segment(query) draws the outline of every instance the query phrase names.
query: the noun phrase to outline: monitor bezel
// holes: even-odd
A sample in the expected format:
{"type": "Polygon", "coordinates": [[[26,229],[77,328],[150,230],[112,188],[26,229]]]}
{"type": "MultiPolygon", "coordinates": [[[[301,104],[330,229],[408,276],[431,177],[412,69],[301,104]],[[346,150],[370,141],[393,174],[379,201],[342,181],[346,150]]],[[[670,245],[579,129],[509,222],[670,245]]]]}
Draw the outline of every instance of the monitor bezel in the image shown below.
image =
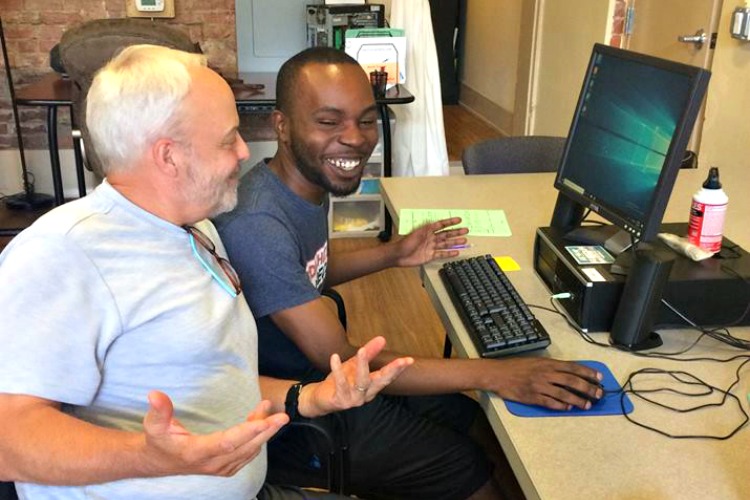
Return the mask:
{"type": "Polygon", "coordinates": [[[635,52],[595,43],[588,65],[561,159],[559,163],[554,185],[559,192],[584,208],[596,213],[608,221],[631,234],[634,239],[642,241],[653,241],[660,230],[661,223],[668,202],[700,109],[704,99],[710,74],[708,70],[635,52]],[[605,56],[619,58],[686,75],[690,78],[690,88],[686,104],[677,122],[673,137],[665,157],[665,161],[655,187],[653,196],[642,220],[637,221],[617,208],[607,204],[605,200],[594,200],[580,193],[564,183],[566,166],[572,142],[579,124],[582,107],[585,103],[585,95],[591,79],[596,59],[600,54],[605,56]]]}

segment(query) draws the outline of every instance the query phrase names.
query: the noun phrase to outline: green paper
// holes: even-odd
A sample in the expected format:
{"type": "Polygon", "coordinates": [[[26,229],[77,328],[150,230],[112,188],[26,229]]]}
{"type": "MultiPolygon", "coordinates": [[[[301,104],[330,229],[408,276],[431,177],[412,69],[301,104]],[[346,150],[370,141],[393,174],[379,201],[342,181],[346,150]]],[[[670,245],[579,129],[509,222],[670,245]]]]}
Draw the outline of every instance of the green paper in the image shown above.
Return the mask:
{"type": "Polygon", "coordinates": [[[414,229],[427,223],[453,217],[461,217],[462,221],[458,227],[468,227],[470,236],[498,236],[507,237],[512,235],[507,219],[503,210],[480,210],[458,209],[401,209],[399,215],[399,234],[404,235],[409,233],[414,229]]]}

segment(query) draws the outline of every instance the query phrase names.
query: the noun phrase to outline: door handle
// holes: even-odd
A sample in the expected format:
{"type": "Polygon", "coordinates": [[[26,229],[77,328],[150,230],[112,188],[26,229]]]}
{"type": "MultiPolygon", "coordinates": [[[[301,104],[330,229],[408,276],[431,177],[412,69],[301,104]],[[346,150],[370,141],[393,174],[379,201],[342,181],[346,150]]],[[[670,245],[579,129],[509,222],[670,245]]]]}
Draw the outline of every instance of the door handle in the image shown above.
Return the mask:
{"type": "Polygon", "coordinates": [[[703,29],[699,29],[694,35],[683,35],[677,37],[679,42],[686,43],[694,43],[696,47],[699,51],[703,46],[703,45],[707,40],[707,36],[703,29]]]}

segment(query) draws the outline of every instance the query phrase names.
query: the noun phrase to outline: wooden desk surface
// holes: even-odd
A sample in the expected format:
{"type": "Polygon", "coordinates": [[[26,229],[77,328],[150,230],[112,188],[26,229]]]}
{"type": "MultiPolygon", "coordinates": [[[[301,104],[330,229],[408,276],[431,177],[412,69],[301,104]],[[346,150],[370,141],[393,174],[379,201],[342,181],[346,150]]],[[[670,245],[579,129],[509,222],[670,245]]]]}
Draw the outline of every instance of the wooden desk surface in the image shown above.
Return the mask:
{"type": "MultiPolygon", "coordinates": [[[[561,499],[599,498],[618,499],[750,499],[750,482],[746,479],[750,466],[750,431],[746,427],[728,441],[671,439],[643,429],[629,422],[622,416],[523,418],[511,415],[500,398],[482,394],[481,402],[528,498],[561,499]]],[[[548,292],[533,270],[532,244],[536,227],[548,225],[556,197],[552,184],[554,173],[468,176],[381,179],[386,204],[397,225],[399,208],[493,208],[505,210],[513,235],[509,238],[470,237],[474,246],[467,255],[488,253],[510,256],[520,264],[522,270],[508,273],[512,281],[528,304],[549,305],[548,292]]],[[[632,372],[642,367],[657,367],[689,371],[720,388],[727,388],[734,379],[738,363],[682,362],[647,359],[586,343],[556,314],[535,310],[536,314],[552,337],[552,345],[544,352],[532,354],[572,360],[592,359],[605,362],[620,383],[632,372]]],[[[633,416],[659,428],[681,434],[722,434],[742,422],[742,414],[731,404],[720,411],[708,411],[693,417],[663,412],[634,398],[635,409],[633,416]]],[[[460,357],[477,357],[476,352],[437,274],[439,264],[433,263],[422,269],[425,287],[460,357]]],[[[691,195],[703,180],[704,172],[682,171],[664,220],[670,222],[686,221],[691,195]]],[[[740,216],[748,213],[749,201],[736,199],[728,214],[726,234],[747,249],[750,245],[750,230],[740,216]]],[[[665,344],[661,352],[672,352],[688,346],[698,334],[683,330],[660,331],[665,344]]],[[[728,358],[741,352],[705,339],[689,356],[706,354],[716,358],[728,358]]],[[[746,394],[750,393],[750,382],[747,367],[740,385],[733,391],[747,408],[746,394]]],[[[750,328],[732,328],[733,335],[750,338],[750,328]]],[[[594,338],[606,343],[609,334],[594,333],[594,338]]]]}

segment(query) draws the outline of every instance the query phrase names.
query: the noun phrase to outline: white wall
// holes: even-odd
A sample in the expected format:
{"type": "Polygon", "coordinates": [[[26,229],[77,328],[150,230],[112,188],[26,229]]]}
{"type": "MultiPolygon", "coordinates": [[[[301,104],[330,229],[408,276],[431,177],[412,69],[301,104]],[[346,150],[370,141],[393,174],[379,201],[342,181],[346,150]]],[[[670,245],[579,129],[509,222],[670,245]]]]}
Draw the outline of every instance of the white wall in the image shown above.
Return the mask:
{"type": "MultiPolygon", "coordinates": [[[[747,145],[750,138],[750,121],[747,114],[750,109],[750,42],[742,42],[730,37],[728,27],[730,26],[731,14],[735,7],[745,5],[740,0],[725,0],[719,25],[719,33],[712,66],[712,73],[700,152],[701,158],[701,169],[707,172],[710,165],[719,167],[722,184],[730,198],[725,234],[731,238],[748,233],[740,228],[746,228],[750,221],[750,197],[748,193],[750,186],[750,157],[747,145]]],[[[735,240],[746,248],[750,248],[750,240],[735,240]]]]}
{"type": "Polygon", "coordinates": [[[467,0],[467,8],[462,83],[508,111],[513,112],[516,87],[516,75],[518,63],[521,12],[522,0],[467,0]]]}
{"type": "MultiPolygon", "coordinates": [[[[19,153],[16,149],[0,151],[0,188],[0,192],[7,195],[23,191],[21,162],[19,153]]],[[[34,176],[35,190],[41,193],[53,195],[51,166],[49,158],[49,150],[25,150],[25,156],[27,169],[34,176]]],[[[64,196],[68,198],[78,197],[78,192],[73,151],[71,149],[60,150],[60,160],[64,192],[64,196]]],[[[95,178],[87,170],[86,175],[87,186],[92,186],[95,178]]]]}
{"type": "Polygon", "coordinates": [[[517,77],[520,59],[524,5],[533,4],[534,0],[466,0],[466,24],[464,32],[464,45],[462,55],[462,71],[460,76],[460,102],[486,121],[506,134],[511,135],[514,128],[514,109],[518,92],[517,77]]]}

